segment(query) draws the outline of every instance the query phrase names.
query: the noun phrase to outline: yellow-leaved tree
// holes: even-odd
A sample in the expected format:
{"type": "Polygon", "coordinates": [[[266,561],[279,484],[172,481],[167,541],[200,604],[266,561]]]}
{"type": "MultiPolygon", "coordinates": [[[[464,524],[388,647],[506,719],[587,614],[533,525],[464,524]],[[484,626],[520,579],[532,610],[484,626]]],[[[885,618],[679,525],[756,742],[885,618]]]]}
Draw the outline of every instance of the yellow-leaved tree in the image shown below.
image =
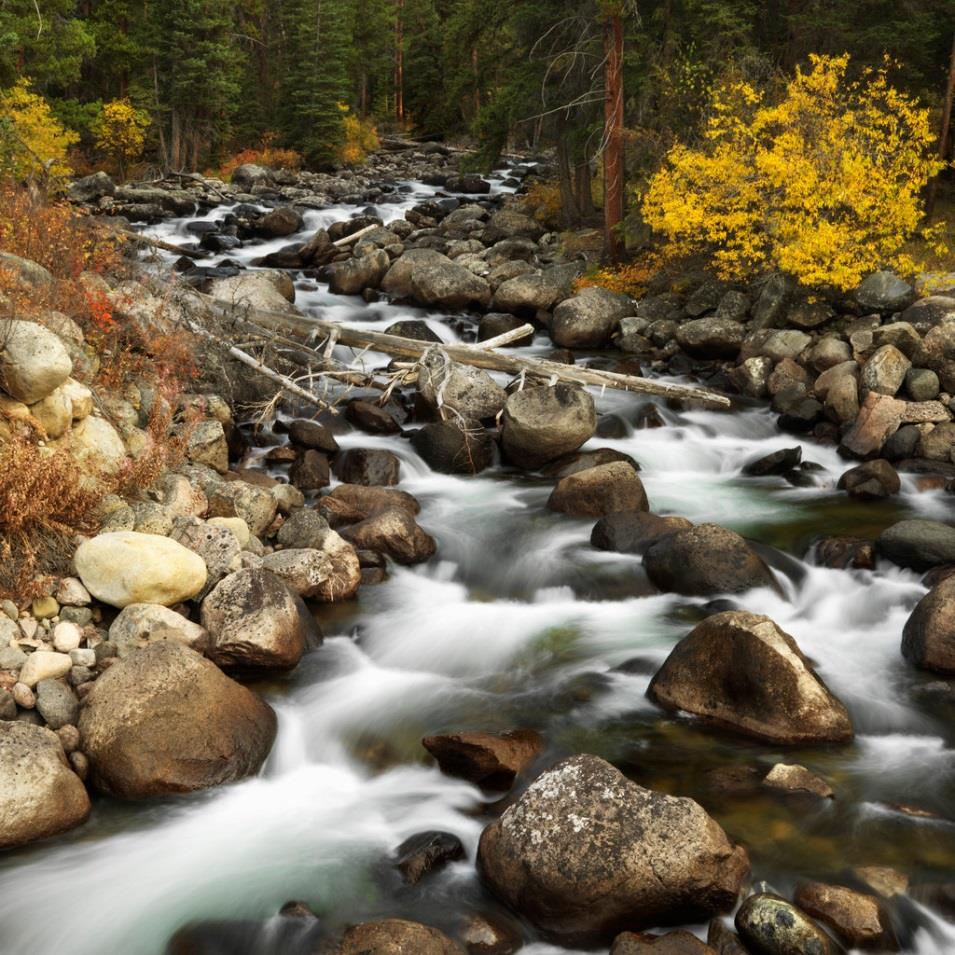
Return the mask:
{"type": "Polygon", "coordinates": [[[125,178],[127,165],[141,156],[144,150],[146,133],[151,121],[148,112],[135,107],[128,98],[113,100],[104,104],[101,112],[93,127],[96,138],[96,147],[104,152],[111,158],[120,177],[125,178]]]}
{"type": "Polygon", "coordinates": [[[883,266],[911,273],[918,266],[903,249],[924,218],[922,190],[943,166],[933,149],[935,138],[928,111],[888,82],[888,65],[862,71],[857,80],[849,77],[849,55],[837,57],[813,56],[808,70],[799,70],[775,103],[744,81],[724,84],[714,94],[700,146],[676,145],[650,182],[642,204],[644,220],[667,239],[669,253],[680,255],[707,253],[722,276],[741,280],[771,269],[783,270],[805,285],[852,289],[870,272],[883,266]]]}
{"type": "Polygon", "coordinates": [[[372,122],[354,115],[346,104],[339,104],[343,128],[343,141],[338,151],[340,160],[345,166],[357,166],[364,163],[369,153],[378,149],[380,144],[376,128],[372,122]]]}
{"type": "Polygon", "coordinates": [[[53,179],[70,175],[72,171],[67,161],[68,149],[79,141],[79,135],[63,126],[57,119],[45,99],[32,91],[29,80],[24,78],[7,90],[0,91],[0,177],[12,177],[20,179],[36,176],[53,179]]]}

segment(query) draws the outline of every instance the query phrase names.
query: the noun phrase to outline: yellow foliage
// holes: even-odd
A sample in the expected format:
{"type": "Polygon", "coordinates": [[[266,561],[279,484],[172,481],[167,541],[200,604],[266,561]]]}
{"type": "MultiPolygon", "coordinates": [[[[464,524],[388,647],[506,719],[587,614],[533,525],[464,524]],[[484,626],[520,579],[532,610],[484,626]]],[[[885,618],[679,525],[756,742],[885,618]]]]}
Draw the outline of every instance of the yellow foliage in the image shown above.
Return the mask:
{"type": "Polygon", "coordinates": [[[96,139],[96,147],[109,155],[114,161],[120,174],[124,174],[127,163],[141,157],[145,144],[145,133],[151,121],[148,113],[133,106],[129,99],[116,99],[104,104],[93,129],[96,139]]]}
{"type": "Polygon", "coordinates": [[[857,81],[848,77],[849,55],[836,57],[812,56],[809,71],[798,70],[779,102],[772,104],[746,82],[732,82],[715,91],[701,147],[675,146],[652,180],[641,205],[645,221],[668,239],[668,255],[709,254],[723,277],[740,280],[772,267],[791,274],[804,284],[851,289],[870,271],[888,266],[909,274],[918,268],[903,246],[919,227],[924,213],[920,191],[944,167],[932,151],[935,140],[928,111],[889,84],[887,66],[865,70],[857,81]]]}
{"type": "Polygon", "coordinates": [[[356,166],[364,163],[369,153],[378,149],[380,144],[376,128],[370,121],[362,119],[352,114],[346,105],[340,103],[339,108],[342,114],[343,131],[344,135],[342,144],[339,148],[339,158],[343,165],[350,166],[356,166]]]}
{"type": "Polygon", "coordinates": [[[301,154],[291,149],[282,148],[276,145],[277,134],[273,132],[267,132],[262,137],[260,147],[256,149],[247,149],[235,154],[224,162],[219,168],[218,173],[224,180],[228,181],[235,169],[242,165],[250,163],[276,169],[298,170],[302,167],[303,161],[301,154]]]}
{"type": "Polygon", "coordinates": [[[68,149],[79,141],[79,134],[67,129],[57,120],[45,99],[31,90],[29,80],[24,78],[8,89],[0,92],[0,174],[21,179],[40,174],[52,177],[63,177],[72,174],[66,159],[68,149]]]}
{"type": "Polygon", "coordinates": [[[532,184],[522,199],[522,205],[525,211],[544,227],[552,229],[560,229],[563,223],[563,207],[559,184],[553,181],[539,181],[532,184]]]}

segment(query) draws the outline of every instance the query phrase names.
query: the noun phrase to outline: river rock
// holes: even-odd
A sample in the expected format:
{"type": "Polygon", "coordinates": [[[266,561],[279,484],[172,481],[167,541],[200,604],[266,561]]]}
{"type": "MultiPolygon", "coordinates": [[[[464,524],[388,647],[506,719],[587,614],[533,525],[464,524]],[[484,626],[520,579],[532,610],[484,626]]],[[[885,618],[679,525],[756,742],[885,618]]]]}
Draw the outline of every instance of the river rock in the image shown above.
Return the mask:
{"type": "Polygon", "coordinates": [[[742,470],[743,475],[754,476],[781,475],[799,466],[802,460],[802,446],[796,446],[791,448],[786,448],[760,456],[746,463],[742,470]]]}
{"type": "Polygon", "coordinates": [[[766,616],[728,610],[705,619],[675,646],[647,689],[648,696],[664,708],[692,713],[714,724],[776,744],[844,742],[853,738],[853,729],[846,708],[830,692],[792,638],[766,616]]]}
{"type": "Polygon", "coordinates": [[[423,357],[420,362],[418,389],[423,399],[436,410],[446,409],[459,418],[468,421],[478,421],[496,416],[504,406],[507,399],[505,391],[483,370],[448,360],[441,352],[433,351],[423,357]]]}
{"type": "Polygon", "coordinates": [[[263,536],[274,520],[278,512],[278,504],[275,498],[267,488],[255,486],[244,481],[232,481],[225,483],[217,484],[208,495],[209,517],[238,517],[245,521],[251,533],[257,537],[263,536]]]}
{"type": "Polygon", "coordinates": [[[28,405],[41,401],[66,382],[72,372],[72,361],[65,345],[57,335],[38,323],[20,320],[6,320],[0,323],[0,387],[14,398],[28,405]]]}
{"type": "Polygon", "coordinates": [[[846,490],[850,496],[864,500],[877,500],[898,494],[901,489],[901,481],[898,474],[889,462],[883,459],[875,459],[864,463],[843,473],[839,479],[837,486],[838,490],[846,490]]]}
{"type": "Polygon", "coordinates": [[[505,922],[497,917],[493,918],[481,913],[473,913],[466,916],[456,933],[470,955],[514,955],[522,946],[523,940],[520,930],[509,921],[505,922]]]}
{"type": "Polygon", "coordinates": [[[222,578],[238,569],[241,565],[242,545],[238,537],[230,528],[202,521],[193,517],[177,518],[170,534],[170,538],[198,555],[207,567],[207,578],[205,586],[195,598],[200,602],[222,578]]]}
{"type": "Polygon", "coordinates": [[[329,454],[335,454],[339,449],[339,445],[333,433],[325,426],[315,421],[304,419],[295,419],[288,424],[289,437],[293,444],[306,449],[312,449],[329,454]]]}
{"type": "Polygon", "coordinates": [[[355,549],[336,532],[329,530],[323,538],[321,548],[286,549],[267,554],[263,559],[263,566],[283,580],[294,593],[303,598],[325,603],[331,603],[349,599],[357,592],[361,581],[360,565],[355,549]]]}
{"type": "Polygon", "coordinates": [[[357,295],[366,289],[376,289],[392,265],[388,253],[380,249],[341,262],[333,263],[329,268],[329,289],[333,294],[346,295],[357,295]]]}
{"type": "Polygon", "coordinates": [[[301,507],[293,510],[283,523],[276,536],[276,540],[285,548],[310,549],[321,549],[330,529],[328,522],[317,511],[310,508],[301,507]]]}
{"type": "Polygon", "coordinates": [[[905,410],[905,402],[871,391],[866,397],[853,426],[842,438],[841,448],[851,456],[859,458],[867,458],[876,455],[890,436],[900,427],[905,410]]]}
{"type": "Polygon", "coordinates": [[[577,517],[598,517],[620,511],[648,511],[649,506],[643,484],[634,469],[624,462],[615,462],[583,470],[560,480],[549,497],[547,505],[551,510],[577,517]]]}
{"type": "Polygon", "coordinates": [[[391,488],[371,487],[342,484],[333,489],[319,500],[317,508],[332,526],[361,522],[376,513],[394,508],[402,510],[414,518],[420,511],[420,506],[415,498],[406,492],[391,488]]]}
{"type": "Polygon", "coordinates": [[[741,536],[732,531],[714,524],[703,524],[667,535],[651,545],[644,555],[643,564],[652,582],[661,590],[692,596],[709,596],[724,593],[739,593],[759,587],[779,588],[770,569],[741,536]]]}
{"type": "Polygon", "coordinates": [[[540,312],[548,312],[567,295],[563,284],[558,277],[532,273],[515,276],[501,283],[494,292],[493,308],[504,313],[533,316],[540,312]]]}
{"type": "Polygon", "coordinates": [[[382,434],[386,435],[397,434],[401,432],[401,425],[389,411],[375,403],[355,398],[346,405],[345,417],[352,425],[370,434],[382,434]]]}
{"type": "Polygon", "coordinates": [[[611,946],[610,955],[717,955],[716,951],[687,931],[678,931],[660,935],[651,935],[627,932],[618,935],[611,946]]]}
{"type": "Polygon", "coordinates": [[[793,793],[808,793],[824,798],[833,798],[833,791],[827,782],[801,765],[778,763],[767,774],[762,781],[763,785],[773,789],[793,793]]]}
{"type": "Polygon", "coordinates": [[[428,831],[411,836],[398,847],[395,853],[395,865],[408,885],[416,885],[426,876],[443,868],[452,862],[464,859],[467,855],[460,839],[451,833],[436,831],[428,831]]]}
{"type": "Polygon", "coordinates": [[[329,485],[331,476],[328,458],[323,454],[313,449],[308,449],[299,455],[292,464],[289,470],[289,480],[294,487],[303,492],[319,490],[329,485]]]}
{"type": "Polygon", "coordinates": [[[391,486],[400,482],[400,459],[392,452],[382,449],[353,448],[343,452],[336,458],[335,473],[343,483],[363,485],[391,486]]]}
{"type": "Polygon", "coordinates": [[[872,274],[862,281],[855,293],[856,300],[863,309],[884,314],[903,311],[913,304],[916,298],[915,289],[890,271],[881,271],[872,274]]]}
{"type": "Polygon", "coordinates": [[[162,641],[137,651],[102,673],[87,696],[78,726],[90,761],[92,784],[100,791],[122,798],[133,799],[196,791],[256,774],[270,751],[276,732],[276,717],[270,706],[249,690],[225,676],[217,666],[179,643],[162,641]]]}
{"type": "Polygon", "coordinates": [[[520,468],[533,469],[574,451],[593,436],[596,429],[596,414],[593,399],[586,391],[564,384],[559,384],[554,387],[538,386],[514,393],[507,399],[501,424],[502,446],[509,460],[520,468]]]}
{"type": "Polygon", "coordinates": [[[490,306],[492,295],[488,282],[465,267],[442,256],[443,261],[433,260],[415,265],[411,277],[414,300],[421,305],[451,311],[475,308],[484,311],[490,306]]]}
{"type": "Polygon", "coordinates": [[[809,881],[798,886],[794,895],[794,902],[802,910],[831,928],[843,943],[851,948],[874,949],[881,951],[896,951],[898,946],[889,918],[883,905],[877,897],[861,893],[841,886],[809,881]]]}
{"type": "Polygon", "coordinates": [[[940,522],[920,519],[911,519],[898,522],[882,532],[877,541],[878,552],[900,566],[919,571],[926,571],[937,565],[955,563],[955,527],[940,522]]]}
{"type": "Polygon", "coordinates": [[[272,270],[243,271],[235,276],[216,279],[210,284],[209,293],[213,298],[232,306],[276,311],[295,314],[294,301],[294,287],[286,274],[272,270]]]}
{"type": "Polygon", "coordinates": [[[413,249],[406,252],[395,261],[383,279],[381,285],[382,290],[394,299],[407,300],[413,298],[415,293],[412,278],[416,269],[451,261],[445,256],[435,250],[427,249],[413,249]]]}
{"type": "Polygon", "coordinates": [[[116,185],[110,176],[105,171],[97,171],[96,173],[77,179],[71,183],[68,189],[69,198],[74,202],[89,203],[94,203],[104,196],[114,196],[116,189],[116,185]]]}
{"type": "Polygon", "coordinates": [[[749,867],[746,850],[732,844],[717,823],[693,800],[659,794],[632,783],[607,762],[589,754],[566,759],[540,776],[502,816],[486,828],[479,843],[478,866],[483,879],[497,895],[550,936],[573,945],[614,938],[620,931],[698,920],[733,907],[749,867]]]}
{"type": "Polygon", "coordinates": [[[102,602],[121,608],[134,603],[148,603],[168,606],[190,599],[202,591],[207,579],[207,568],[201,557],[176,542],[164,537],[127,531],[99,534],[83,542],[77,550],[74,559],[77,572],[87,590],[102,602]]]}
{"type": "Polygon", "coordinates": [[[863,387],[870,391],[894,397],[905,381],[906,375],[913,363],[897,348],[891,344],[886,344],[876,350],[865,364],[862,370],[861,380],[863,387]]]}
{"type": "Polygon", "coordinates": [[[555,308],[550,327],[551,338],[558,347],[571,348],[600,348],[610,344],[613,333],[623,318],[633,314],[635,308],[629,297],[600,287],[589,287],[583,289],[573,297],[565,300],[555,308]]]}
{"type": "Polygon", "coordinates": [[[534,730],[516,730],[508,733],[494,734],[473,731],[426,737],[421,742],[437,761],[442,771],[450,775],[466,779],[488,789],[505,791],[513,785],[515,779],[539,754],[543,745],[542,737],[534,730]]]}
{"type": "Polygon", "coordinates": [[[268,569],[244,569],[231,574],[221,581],[203,601],[201,611],[203,625],[208,632],[210,644],[208,654],[212,660],[225,669],[258,670],[288,670],[297,665],[305,649],[305,628],[298,602],[286,584],[268,569]]]}
{"type": "Polygon", "coordinates": [[[208,635],[205,629],[165,606],[143,603],[135,603],[126,606],[109,627],[109,642],[115,649],[117,656],[121,659],[152,642],[171,640],[182,644],[201,653],[207,648],[208,635]]]}
{"type": "Polygon", "coordinates": [[[0,849],[14,847],[63,832],[81,824],[89,814],[90,802],[85,786],[70,768],[58,737],[51,730],[24,722],[0,721],[0,795],[0,849]]]}
{"type": "Polygon", "coordinates": [[[732,359],[738,355],[746,332],[746,326],[730,319],[707,316],[680,325],[676,334],[676,341],[685,352],[692,357],[707,360],[732,359]]]}
{"type": "Polygon", "coordinates": [[[747,948],[760,955],[842,955],[839,946],[818,926],[798,908],[780,897],[770,893],[760,893],[749,897],[740,908],[735,917],[736,928],[747,948]]]}
{"type": "Polygon", "coordinates": [[[342,536],[358,550],[368,550],[387,555],[400,564],[410,565],[425,562],[433,556],[437,548],[435,540],[422,529],[407,510],[392,507],[375,512],[363,520],[342,529],[342,536]]]}
{"type": "Polygon", "coordinates": [[[56,679],[48,679],[39,681],[36,687],[36,709],[51,730],[57,730],[65,726],[76,724],[79,713],[79,702],[73,691],[66,683],[56,679]]]}
{"type": "Polygon", "coordinates": [[[950,576],[939,583],[920,600],[905,624],[902,637],[902,656],[920,668],[948,675],[955,674],[955,576],[950,576]]]}
{"type": "Polygon", "coordinates": [[[345,932],[340,946],[333,955],[465,955],[465,950],[439,930],[419,923],[398,919],[388,919],[380,921],[364,923],[351,927],[345,932]]]}
{"type": "Polygon", "coordinates": [[[591,545],[601,550],[633,554],[643,554],[650,545],[663,537],[678,531],[692,527],[691,522],[685,518],[677,516],[660,516],[644,511],[632,510],[607,514],[602,517],[593,528],[591,536],[591,545]]]}
{"type": "Polygon", "coordinates": [[[19,683],[31,689],[37,685],[40,681],[61,679],[69,674],[72,667],[72,662],[69,654],[42,650],[36,650],[27,657],[21,669],[19,676],[19,683]]]}
{"type": "Polygon", "coordinates": [[[440,473],[453,474],[477,474],[491,466],[494,460],[494,442],[484,428],[478,425],[466,430],[450,420],[430,423],[412,434],[411,443],[417,452],[432,469],[440,473]]]}

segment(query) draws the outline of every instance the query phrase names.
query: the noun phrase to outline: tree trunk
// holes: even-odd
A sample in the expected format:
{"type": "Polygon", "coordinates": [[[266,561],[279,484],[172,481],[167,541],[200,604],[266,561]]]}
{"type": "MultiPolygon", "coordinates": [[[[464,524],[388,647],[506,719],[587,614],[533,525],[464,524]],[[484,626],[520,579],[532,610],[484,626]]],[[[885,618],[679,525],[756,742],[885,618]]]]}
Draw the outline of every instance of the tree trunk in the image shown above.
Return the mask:
{"type": "Polygon", "coordinates": [[[399,124],[403,124],[405,119],[404,94],[404,27],[403,20],[404,0],[397,0],[396,5],[395,38],[395,68],[394,75],[395,97],[395,116],[399,124]]]}
{"type": "MultiPolygon", "coordinates": [[[[952,153],[949,147],[952,130],[953,101],[955,101],[955,36],[953,41],[945,97],[944,97],[939,139],[939,156],[943,161],[947,161],[952,153]]],[[[926,206],[927,215],[931,216],[934,211],[937,195],[938,184],[941,172],[932,180],[929,190],[926,206]]]]}
{"type": "Polygon", "coordinates": [[[605,52],[606,59],[605,78],[604,167],[604,211],[605,253],[610,262],[619,261],[621,246],[618,228],[623,221],[624,209],[623,112],[623,24],[621,15],[607,16],[604,28],[605,52]]]}
{"type": "Polygon", "coordinates": [[[577,207],[581,221],[590,222],[597,218],[597,214],[593,199],[591,170],[589,161],[585,160],[575,167],[575,187],[577,207]]]}
{"type": "Polygon", "coordinates": [[[558,179],[561,201],[562,214],[565,225],[569,228],[576,228],[580,223],[579,209],[574,190],[572,171],[566,132],[566,119],[563,113],[558,113],[557,142],[557,155],[558,179]]]}

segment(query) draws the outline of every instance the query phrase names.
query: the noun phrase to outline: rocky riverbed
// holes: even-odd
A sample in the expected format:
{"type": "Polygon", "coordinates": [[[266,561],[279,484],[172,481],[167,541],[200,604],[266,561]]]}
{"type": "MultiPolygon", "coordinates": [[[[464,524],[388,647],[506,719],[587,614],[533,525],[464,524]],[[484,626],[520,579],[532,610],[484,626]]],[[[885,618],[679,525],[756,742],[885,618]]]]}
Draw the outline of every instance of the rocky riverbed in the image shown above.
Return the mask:
{"type": "MultiPolygon", "coordinates": [[[[573,284],[588,262],[509,199],[535,167],[520,162],[488,179],[460,174],[455,157],[439,147],[381,158],[369,173],[341,179],[240,168],[232,184],[193,179],[119,191],[100,176],[77,184],[73,198],[128,219],[164,246],[157,273],[180,276],[171,297],[151,273],[103,292],[126,319],[174,326],[201,306],[191,289],[228,304],[315,317],[435,343],[477,342],[531,321],[537,330],[511,352],[597,369],[703,383],[734,398],[728,412],[524,376],[517,382],[427,353],[411,382],[388,395],[352,387],[333,416],[290,405],[265,427],[253,427],[220,396],[205,394],[184,463],[137,500],[110,500],[101,532],[78,544],[72,573],[30,607],[3,606],[0,699],[0,819],[0,938],[12,951],[89,953],[110,945],[132,953],[395,952],[834,953],[855,947],[932,955],[953,950],[953,663],[955,277],[931,276],[918,289],[882,272],[850,296],[810,302],[778,276],[746,289],[698,275],[673,276],[639,300],[573,284]]],[[[61,440],[79,460],[121,459],[143,439],[145,396],[117,396],[96,410],[75,375],[89,357],[80,340],[35,327],[7,340],[2,367],[9,399],[35,415],[61,406],[61,440]]],[[[365,368],[385,369],[389,356],[366,351],[365,368]]]]}

